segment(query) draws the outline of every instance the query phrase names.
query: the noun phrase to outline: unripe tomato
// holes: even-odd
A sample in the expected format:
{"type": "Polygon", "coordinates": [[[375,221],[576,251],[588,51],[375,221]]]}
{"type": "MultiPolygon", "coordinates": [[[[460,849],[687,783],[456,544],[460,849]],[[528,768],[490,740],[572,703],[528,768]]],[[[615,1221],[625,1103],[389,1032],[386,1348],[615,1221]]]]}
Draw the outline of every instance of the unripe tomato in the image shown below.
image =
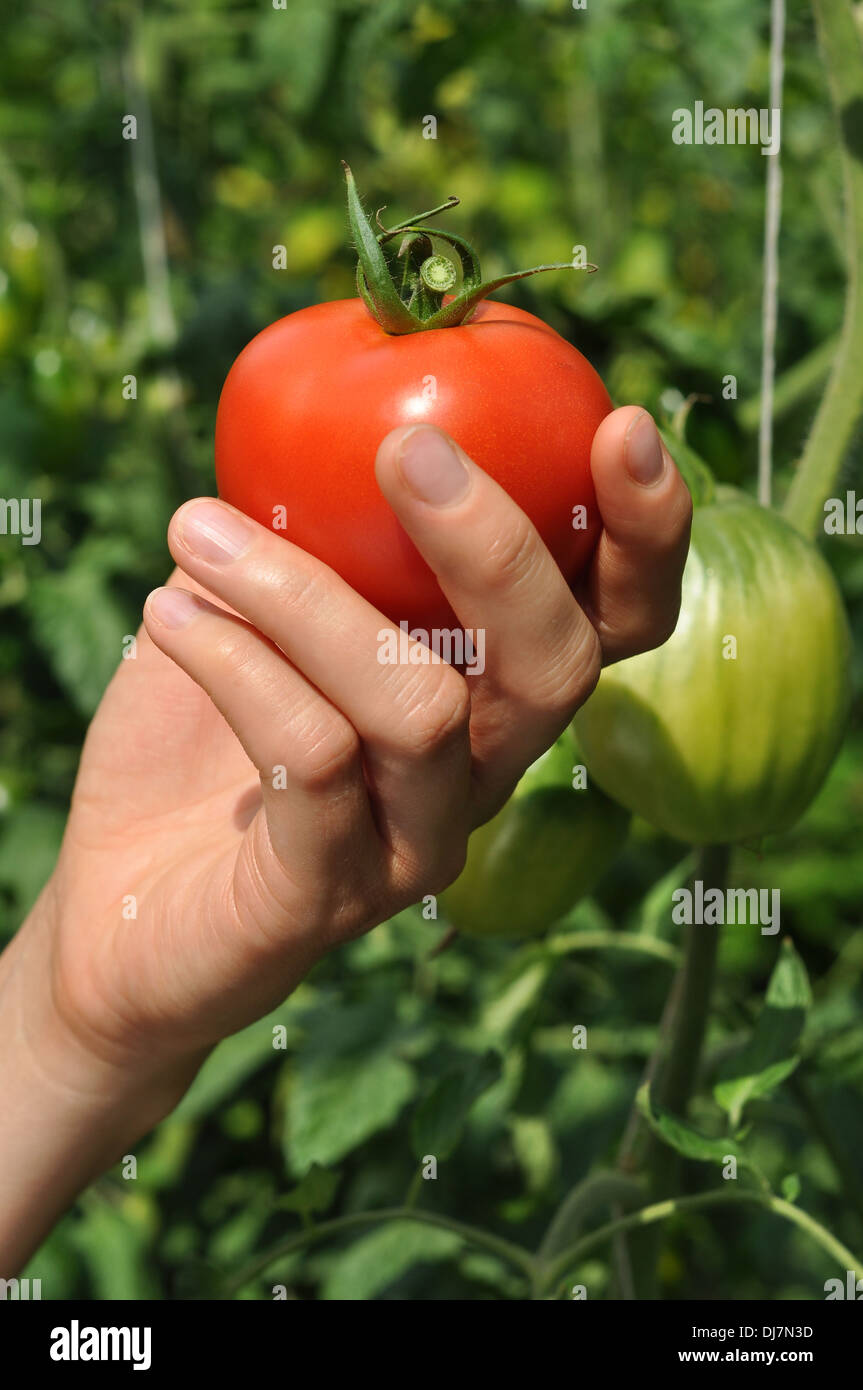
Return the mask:
{"type": "Polygon", "coordinates": [[[664,646],[605,669],[594,693],[575,718],[575,728],[592,776],[606,792],[666,833],[695,844],[737,842],[784,831],[795,822],[819,789],[839,747],[849,707],[850,634],[839,591],[829,568],[816,549],[778,516],[734,490],[721,488],[714,504],[695,509],[690,552],[684,575],[681,612],[675,633],[664,646]]]}
{"type": "Polygon", "coordinates": [[[429,422],[444,430],[504,488],[533,521],[567,579],[574,579],[592,550],[599,526],[589,465],[592,437],[612,404],[599,377],[584,356],[541,320],[512,306],[483,300],[483,296],[514,276],[481,283],[475,255],[461,238],[421,225],[428,213],[394,231],[375,232],[358,203],[349,175],[349,206],[360,262],[361,298],[323,303],[296,312],[263,329],[236,359],[225,382],[218,408],[215,444],[217,487],[222,498],[326,562],[391,619],[431,627],[449,625],[452,615],[434,576],[401,527],[377,486],[373,466],[379,444],[394,427],[429,422]],[[450,240],[463,265],[460,290],[456,262],[432,251],[431,235],[450,240]],[[383,254],[397,246],[406,265],[396,273],[383,254]]]}
{"type": "Polygon", "coordinates": [[[470,838],[466,864],[461,876],[439,897],[444,915],[451,924],[468,935],[502,937],[536,936],[549,928],[591,891],[626,839],[630,815],[593,785],[579,791],[572,787],[572,769],[578,758],[572,738],[566,734],[526,771],[509,801],[493,819],[476,830],[470,838]]]}

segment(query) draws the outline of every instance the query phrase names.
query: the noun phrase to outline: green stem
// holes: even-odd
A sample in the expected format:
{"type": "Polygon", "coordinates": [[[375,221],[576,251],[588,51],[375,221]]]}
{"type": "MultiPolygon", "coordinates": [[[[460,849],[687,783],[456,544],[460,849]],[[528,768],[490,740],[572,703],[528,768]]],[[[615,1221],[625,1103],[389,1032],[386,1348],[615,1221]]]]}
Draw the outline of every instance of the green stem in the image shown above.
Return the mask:
{"type": "Polygon", "coordinates": [[[275,1245],[249,1263],[224,1286],[221,1297],[228,1298],[260,1274],[275,1261],[351,1230],[397,1220],[408,1220],[446,1230],[462,1238],[466,1243],[485,1250],[519,1269],[530,1282],[534,1273],[534,1259],[530,1251],[491,1233],[434,1212],[404,1206],[363,1213],[355,1213],[316,1225],[313,1229],[299,1233],[275,1245]]]}
{"type": "MultiPolygon", "coordinates": [[[[684,1117],[698,1070],[709,1012],[718,943],[718,929],[704,924],[691,924],[686,928],[682,963],[674,978],[663,1012],[655,1051],[644,1074],[659,1102],[672,1112],[684,1117]]],[[[631,1252],[618,1240],[616,1265],[619,1280],[630,1266],[630,1252],[635,1281],[642,1297],[654,1297],[659,1233],[653,1231],[638,1237],[631,1252]]],[[[647,1176],[654,1197],[666,1198],[677,1184],[680,1164],[652,1132],[641,1149],[640,1167],[647,1176]]],[[[710,887],[723,887],[731,851],[726,846],[700,849],[691,880],[701,879],[710,887]]],[[[633,1154],[640,1145],[645,1123],[635,1104],[622,1142],[618,1162],[623,1171],[634,1172],[633,1154]]]]}
{"type": "Polygon", "coordinates": [[[676,1214],[710,1207],[748,1203],[762,1208],[788,1221],[804,1231],[845,1270],[863,1271],[863,1263],[814,1218],[794,1205],[778,1197],[753,1190],[738,1191],[715,1191],[658,1202],[612,1221],[593,1231],[551,1262],[537,1283],[542,1296],[549,1296],[564,1283],[566,1276],[596,1248],[618,1234],[652,1225],[676,1214]]]}
{"type": "Polygon", "coordinates": [[[671,944],[643,933],[590,931],[581,931],[567,935],[553,936],[547,942],[547,948],[553,955],[567,955],[583,951],[609,950],[646,956],[661,960],[670,965],[679,965],[682,959],[681,952],[671,944]]]}
{"type": "Polygon", "coordinates": [[[823,503],[836,489],[846,455],[863,413],[863,161],[861,157],[861,111],[863,107],[863,51],[850,0],[814,0],[816,25],[831,96],[839,126],[844,192],[844,209],[848,275],[844,317],[837,356],[784,506],[784,516],[803,533],[815,537],[823,520],[823,503]]]}
{"type": "MultiPolygon", "coordinates": [[[[776,422],[793,410],[798,409],[803,402],[823,385],[831,369],[838,349],[839,340],[838,335],[821,343],[787,369],[776,381],[773,397],[773,418],[776,422]]],[[[737,417],[741,429],[748,433],[758,428],[762,407],[762,397],[757,395],[741,402],[737,417]]]]}
{"type": "MultiPolygon", "coordinates": [[[[771,506],[772,497],[773,400],[775,376],[775,350],[779,285],[779,240],[782,180],[780,148],[767,158],[764,243],[764,281],[762,311],[762,406],[759,433],[758,499],[763,506],[771,506]]],[[[782,100],[785,19],[785,0],[771,0],[770,79],[769,107],[773,111],[780,111],[782,100]]]]}
{"type": "Polygon", "coordinates": [[[453,196],[437,207],[387,229],[377,213],[378,233],[364,212],[351,168],[342,160],[345,173],[349,222],[357,254],[357,291],[370,312],[387,334],[400,335],[459,326],[468,320],[481,300],[497,289],[528,276],[552,270],[582,269],[592,272],[598,268],[592,264],[576,265],[571,262],[542,265],[483,281],[477,256],[467,240],[450,231],[419,226],[429,217],[454,207],[459,201],[453,196]],[[407,256],[400,277],[393,273],[382,247],[398,235],[403,235],[399,255],[407,256]],[[445,242],[458,255],[463,279],[458,289],[456,263],[448,256],[432,253],[432,238],[445,242]],[[421,245],[429,252],[418,260],[415,255],[421,245]],[[450,290],[453,294],[447,303],[442,302],[450,290]]]}
{"type": "MultiPolygon", "coordinates": [[[[692,923],[686,929],[684,954],[676,1006],[670,1023],[668,1055],[656,1090],[659,1102],[674,1113],[684,1117],[697,1074],[709,1014],[719,937],[718,928],[692,923]]],[[[730,855],[727,845],[703,848],[697,860],[694,878],[702,880],[709,888],[724,887],[730,855]]]]}

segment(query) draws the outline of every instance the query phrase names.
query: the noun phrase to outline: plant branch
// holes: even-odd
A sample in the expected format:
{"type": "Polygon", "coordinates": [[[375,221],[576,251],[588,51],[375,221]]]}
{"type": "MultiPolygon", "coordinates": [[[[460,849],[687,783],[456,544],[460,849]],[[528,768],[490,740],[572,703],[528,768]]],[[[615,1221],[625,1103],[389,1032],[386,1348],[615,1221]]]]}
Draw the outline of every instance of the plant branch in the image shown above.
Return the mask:
{"type": "Polygon", "coordinates": [[[586,930],[550,937],[546,944],[549,951],[555,955],[567,955],[582,951],[601,950],[610,950],[642,955],[661,960],[671,965],[679,965],[682,958],[680,952],[671,944],[643,933],[586,930]]]}
{"type": "Polygon", "coordinates": [[[405,1206],[362,1213],[355,1213],[322,1223],[278,1243],[249,1263],[225,1284],[220,1297],[228,1298],[260,1274],[275,1261],[351,1230],[397,1220],[408,1220],[444,1229],[462,1238],[466,1243],[485,1250],[519,1269],[529,1280],[533,1279],[535,1264],[531,1251],[491,1233],[437,1213],[405,1206]]]}
{"type": "MultiPolygon", "coordinates": [[[[668,1054],[657,1085],[657,1097],[661,1104],[674,1113],[684,1117],[697,1074],[709,1013],[719,936],[717,928],[693,923],[687,927],[677,1000],[670,1024],[668,1054]]],[[[727,845],[703,848],[697,860],[694,876],[712,888],[723,888],[731,855],[727,845]]]]}
{"type": "Polygon", "coordinates": [[[595,1249],[617,1234],[652,1225],[676,1214],[715,1206],[753,1204],[782,1218],[803,1230],[845,1270],[863,1271],[863,1263],[812,1216],[781,1198],[755,1190],[734,1191],[720,1190],[658,1202],[612,1221],[590,1233],[550,1263],[539,1281],[543,1293],[548,1296],[564,1282],[566,1275],[595,1249]]]}
{"type": "MultiPolygon", "coordinates": [[[[770,506],[772,497],[773,404],[775,369],[775,349],[779,280],[779,257],[778,253],[782,183],[780,141],[771,155],[767,157],[766,196],[764,242],[764,277],[762,315],[762,369],[759,438],[758,500],[764,506],[770,506]]],[[[785,0],[771,0],[770,85],[769,105],[775,115],[781,112],[783,76],[783,54],[785,23],[785,0]]]]}
{"type": "Polygon", "coordinates": [[[144,72],[144,60],[139,19],[136,19],[130,48],[123,61],[125,92],[130,111],[137,118],[137,139],[130,141],[134,192],[139,224],[142,257],[145,277],[150,334],[153,342],[164,347],[171,347],[177,339],[177,327],[171,299],[169,270],[159,181],[156,162],[151,109],[144,72]]]}
{"type": "MultiPolygon", "coordinates": [[[[656,1046],[646,1068],[641,1084],[649,1083],[664,1106],[683,1116],[697,1074],[706,1026],[718,944],[717,929],[693,923],[687,928],[681,963],[676,972],[662,1014],[656,1046]]],[[[640,1166],[648,1176],[655,1196],[664,1197],[675,1184],[679,1164],[671,1160],[654,1134],[649,1135],[641,1153],[640,1166]]],[[[712,887],[724,884],[730,852],[725,846],[700,850],[695,865],[692,880],[700,878],[712,887]]],[[[631,1174],[636,1168],[635,1153],[644,1129],[644,1119],[634,1101],[618,1154],[618,1169],[631,1174]]],[[[621,1233],[615,1239],[614,1265],[623,1297],[634,1296],[633,1268],[626,1243],[621,1233]]],[[[637,1282],[652,1284],[655,1279],[655,1240],[652,1236],[639,1239],[636,1253],[639,1270],[637,1282]]],[[[622,1216],[619,1207],[613,1215],[622,1216]]]]}
{"type": "Polygon", "coordinates": [[[803,533],[813,537],[818,531],[825,499],[832,495],[863,412],[863,51],[850,0],[814,0],[816,26],[833,105],[839,126],[844,192],[844,211],[848,277],[843,325],[833,368],[785,503],[784,516],[803,533]]]}

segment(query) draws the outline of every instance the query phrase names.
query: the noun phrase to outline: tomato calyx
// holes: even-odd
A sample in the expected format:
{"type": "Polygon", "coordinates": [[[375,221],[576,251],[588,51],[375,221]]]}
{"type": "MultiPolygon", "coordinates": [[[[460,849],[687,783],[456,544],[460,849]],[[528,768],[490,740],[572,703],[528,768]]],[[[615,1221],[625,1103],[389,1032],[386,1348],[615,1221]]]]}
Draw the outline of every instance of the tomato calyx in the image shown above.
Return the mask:
{"type": "Polygon", "coordinates": [[[493,291],[517,280],[548,271],[574,269],[597,270],[594,264],[557,263],[543,265],[483,281],[478,258],[469,242],[451,231],[421,225],[428,219],[457,205],[460,199],[452,196],[439,206],[390,227],[385,227],[377,213],[378,232],[362,207],[351,168],[342,160],[345,173],[349,222],[358,256],[357,289],[369,311],[388,335],[404,335],[437,328],[454,327],[466,322],[478,304],[493,291]],[[396,257],[401,263],[400,270],[389,263],[383,249],[400,236],[396,257]],[[459,262],[435,249],[432,237],[453,249],[459,262]],[[461,287],[456,290],[461,267],[461,287]],[[446,295],[453,296],[444,304],[446,295]]]}

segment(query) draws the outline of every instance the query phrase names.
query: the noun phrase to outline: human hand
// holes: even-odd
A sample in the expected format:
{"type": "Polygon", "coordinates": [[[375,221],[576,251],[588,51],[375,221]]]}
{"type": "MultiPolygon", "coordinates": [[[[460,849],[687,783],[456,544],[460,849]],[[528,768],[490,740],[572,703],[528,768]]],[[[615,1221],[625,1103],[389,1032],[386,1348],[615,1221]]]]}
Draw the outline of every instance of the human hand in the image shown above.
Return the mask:
{"type": "Polygon", "coordinates": [[[594,688],[601,664],[661,643],[674,628],[691,513],[688,494],[646,413],[627,407],[606,418],[596,436],[591,463],[604,530],[577,602],[529,521],[495,483],[429,427],[395,431],[382,443],[377,462],[378,482],[404,528],[430,564],[462,625],[486,630],[486,670],[468,678],[444,663],[380,665],[377,634],[390,624],[322,563],[215,499],[189,501],[172,520],[168,541],[179,570],[147,603],[135,661],[123,661],[89,730],[63,851],[53,882],[50,956],[56,1004],[84,1045],[123,1064],[195,1055],[278,1004],[322,954],[452,881],[461,869],[468,833],[498,810],[526,766],[550,744],[594,688]],[[398,456],[402,444],[407,464],[442,503],[430,506],[411,491],[398,456]],[[631,460],[661,470],[646,486],[631,479],[631,460]]]}
{"type": "MultiPolygon", "coordinates": [[[[381,443],[376,465],[379,484],[405,530],[430,564],[462,625],[485,630],[485,672],[467,677],[443,662],[380,665],[378,633],[392,625],[321,562],[215,499],[189,501],[172,519],[168,541],[179,571],[148,600],[135,658],[121,663],[89,730],[59,863],[33,914],[0,960],[0,1032],[5,1019],[6,1047],[28,1055],[29,1074],[64,1097],[84,1097],[112,1150],[117,1128],[134,1138],[174,1106],[213,1043],[275,1007],[323,954],[455,879],[463,864],[468,834],[501,806],[525,768],[554,740],[592,691],[603,663],[661,644],[675,627],[691,512],[690,497],[647,414],[630,407],[613,412],[596,432],[591,465],[604,529],[576,599],[527,518],[492,480],[428,425],[394,431],[381,443]]],[[[83,1146],[79,1175],[69,1166],[70,1196],[97,1159],[83,1146]]],[[[70,1132],[80,1123],[80,1105],[67,1104],[70,1132]]]]}

